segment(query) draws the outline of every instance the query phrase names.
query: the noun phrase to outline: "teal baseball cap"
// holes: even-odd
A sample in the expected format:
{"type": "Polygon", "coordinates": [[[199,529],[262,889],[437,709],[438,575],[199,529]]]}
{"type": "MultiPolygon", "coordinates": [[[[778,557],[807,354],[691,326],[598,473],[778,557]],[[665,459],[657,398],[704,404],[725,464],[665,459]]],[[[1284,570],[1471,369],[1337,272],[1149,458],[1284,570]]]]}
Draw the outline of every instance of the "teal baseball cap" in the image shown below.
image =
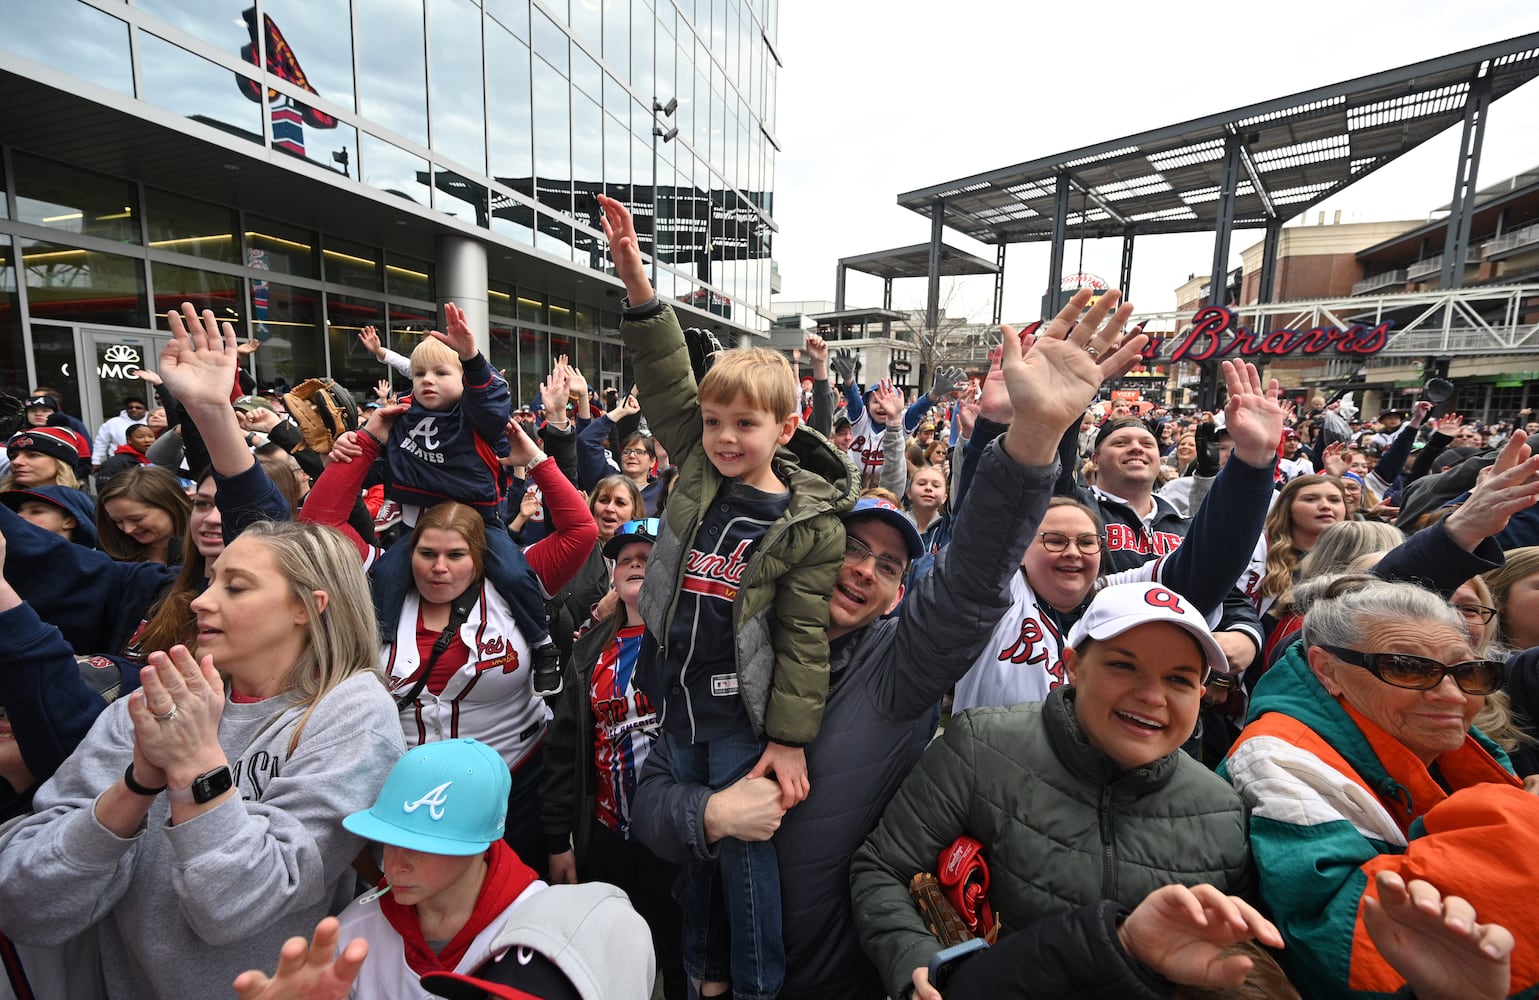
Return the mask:
{"type": "Polygon", "coordinates": [[[425,743],[409,750],[392,768],[373,806],[345,817],[342,825],[349,831],[370,840],[423,853],[453,856],[478,855],[503,836],[511,779],[508,765],[494,749],[471,738],[425,743]]]}

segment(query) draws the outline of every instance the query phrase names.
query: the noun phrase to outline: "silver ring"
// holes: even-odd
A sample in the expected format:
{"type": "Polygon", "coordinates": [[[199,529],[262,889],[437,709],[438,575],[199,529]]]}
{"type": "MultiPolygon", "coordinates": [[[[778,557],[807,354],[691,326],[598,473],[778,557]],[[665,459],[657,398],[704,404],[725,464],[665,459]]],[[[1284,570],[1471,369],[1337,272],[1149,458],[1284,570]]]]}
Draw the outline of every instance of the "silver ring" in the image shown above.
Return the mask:
{"type": "Polygon", "coordinates": [[[1100,352],[1098,349],[1092,346],[1087,346],[1083,349],[1090,357],[1095,358],[1099,356],[1100,352]]]}
{"type": "Polygon", "coordinates": [[[157,722],[166,723],[174,720],[177,716],[178,710],[177,706],[174,702],[168,712],[161,714],[154,714],[153,717],[157,722]]]}

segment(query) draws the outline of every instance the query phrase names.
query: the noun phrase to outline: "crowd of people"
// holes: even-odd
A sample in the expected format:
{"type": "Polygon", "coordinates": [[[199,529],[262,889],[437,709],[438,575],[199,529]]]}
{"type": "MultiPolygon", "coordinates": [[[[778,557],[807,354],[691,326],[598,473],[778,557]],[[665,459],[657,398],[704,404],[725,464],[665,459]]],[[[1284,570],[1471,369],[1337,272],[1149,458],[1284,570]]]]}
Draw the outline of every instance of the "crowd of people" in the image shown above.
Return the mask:
{"type": "Polygon", "coordinates": [[[291,394],[256,392],[232,328],[188,304],[175,313],[153,385],[158,408],[137,397],[90,435],[46,386],[15,402],[0,493],[0,977],[14,997],[240,996],[246,1000],[515,996],[605,998],[1381,997],[1480,1000],[1539,992],[1533,889],[1539,884],[1539,478],[1527,415],[1481,427],[1424,402],[1361,422],[1351,396],[1292,404],[1249,363],[1223,361],[1224,409],[1194,413],[1101,398],[1145,346],[1118,294],[1078,295],[1032,336],[1004,327],[985,371],[942,365],[912,399],[811,334],[803,379],[780,352],[722,346],[680,322],[651,286],[627,210],[600,197],[636,385],[603,397],[562,357],[531,400],[516,401],[457,307],[405,357],[366,327],[359,345],[412,380],[410,394],[361,401],[325,382],[291,394]]]}

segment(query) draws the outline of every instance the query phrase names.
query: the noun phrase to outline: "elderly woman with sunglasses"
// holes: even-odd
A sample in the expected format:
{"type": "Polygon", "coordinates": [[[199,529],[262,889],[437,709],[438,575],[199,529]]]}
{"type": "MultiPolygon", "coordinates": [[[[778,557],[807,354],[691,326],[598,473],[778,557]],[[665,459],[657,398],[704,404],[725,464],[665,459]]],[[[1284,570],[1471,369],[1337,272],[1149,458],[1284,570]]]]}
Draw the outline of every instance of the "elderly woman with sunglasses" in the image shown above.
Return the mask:
{"type": "MultiPolygon", "coordinates": [[[[1499,746],[1471,725],[1488,696],[1503,685],[1504,664],[1474,655],[1462,618],[1441,595],[1415,585],[1362,576],[1314,581],[1300,588],[1307,605],[1302,636],[1255,687],[1248,724],[1222,768],[1251,808],[1250,837],[1263,901],[1287,942],[1281,959],[1303,994],[1318,998],[1385,997],[1400,988],[1404,980],[1375,950],[1363,926],[1364,899],[1376,898],[1375,877],[1382,872],[1429,880],[1469,901],[1484,918],[1510,927],[1531,927],[1539,917],[1539,798],[1526,793],[1499,746]]],[[[1512,969],[1512,993],[1539,987],[1539,941],[1531,937],[1518,943],[1512,969]]]]}

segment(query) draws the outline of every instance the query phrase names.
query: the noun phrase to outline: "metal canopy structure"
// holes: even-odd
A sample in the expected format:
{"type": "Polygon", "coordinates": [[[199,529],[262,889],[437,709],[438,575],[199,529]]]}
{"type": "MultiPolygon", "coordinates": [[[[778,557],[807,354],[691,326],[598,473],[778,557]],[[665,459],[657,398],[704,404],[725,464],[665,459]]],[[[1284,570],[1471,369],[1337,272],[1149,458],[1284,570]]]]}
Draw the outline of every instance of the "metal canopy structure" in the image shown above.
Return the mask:
{"type": "MultiPolygon", "coordinates": [[[[1233,229],[1266,228],[1267,236],[1261,279],[1261,302],[1271,301],[1277,241],[1283,223],[1460,122],[1464,132],[1451,199],[1444,287],[1456,286],[1463,276],[1453,263],[1465,256],[1482,139],[1490,102],[1539,77],[1539,33],[1532,33],[1383,72],[904,193],[897,203],[931,219],[933,250],[946,226],[1001,248],[1013,242],[1052,241],[1048,288],[1059,288],[1066,242],[1072,238],[1123,238],[1121,288],[1129,286],[1134,238],[1139,235],[1213,231],[1215,240],[1212,294],[1221,299],[1233,229]]],[[[938,273],[932,268],[928,324],[936,322],[938,273]]]]}
{"type": "Polygon", "coordinates": [[[845,310],[846,274],[851,270],[879,277],[884,282],[882,309],[892,310],[892,284],[895,279],[934,276],[931,282],[938,282],[939,276],[953,276],[995,274],[997,283],[1003,272],[1003,246],[999,252],[1000,258],[997,264],[942,243],[937,245],[922,244],[840,258],[836,273],[835,311],[845,310]]]}

